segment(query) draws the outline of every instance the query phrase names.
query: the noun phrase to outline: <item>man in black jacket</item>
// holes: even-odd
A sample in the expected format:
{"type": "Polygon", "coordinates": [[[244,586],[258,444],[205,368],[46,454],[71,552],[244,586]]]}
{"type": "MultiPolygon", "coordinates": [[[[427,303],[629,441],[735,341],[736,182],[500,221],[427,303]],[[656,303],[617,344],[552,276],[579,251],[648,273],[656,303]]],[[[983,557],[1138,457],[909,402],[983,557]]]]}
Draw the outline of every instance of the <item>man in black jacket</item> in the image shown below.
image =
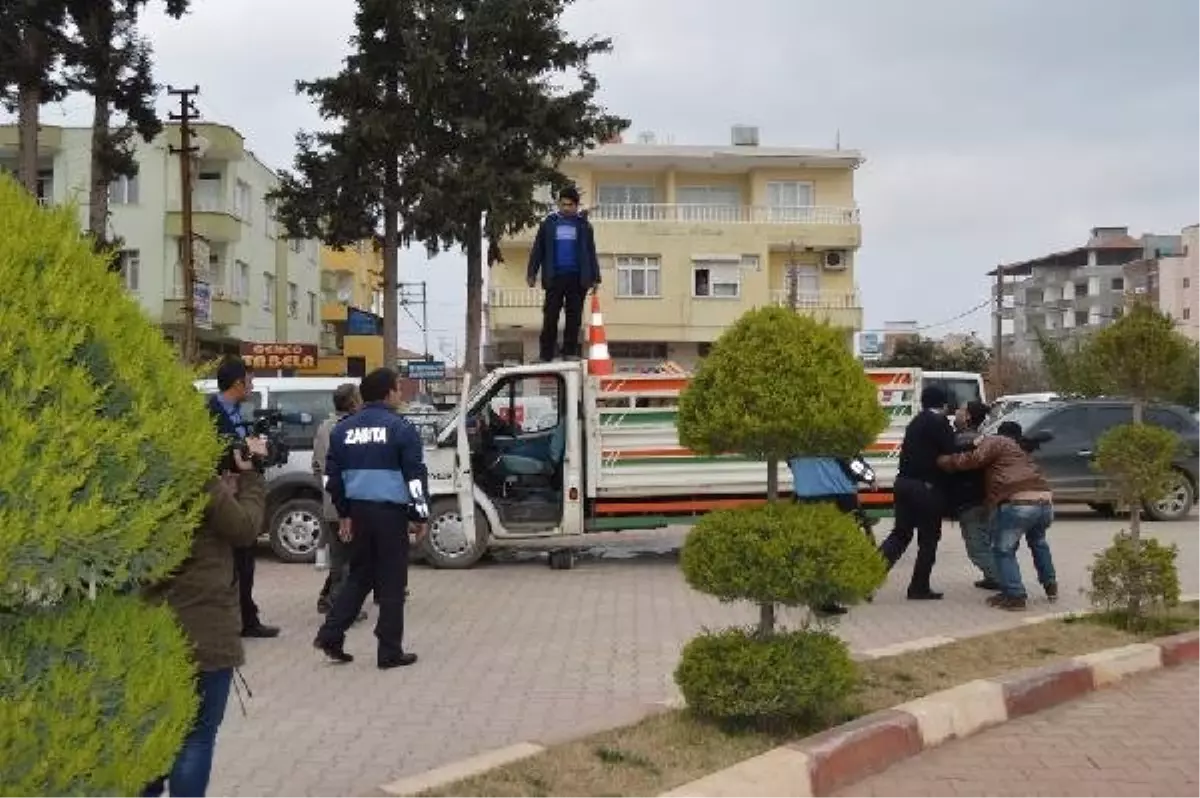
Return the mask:
{"type": "Polygon", "coordinates": [[[938,600],[944,595],[931,589],[930,579],[941,534],[941,525],[946,506],[944,483],[947,475],[936,465],[938,456],[956,452],[955,437],[946,413],[948,397],[945,391],[935,385],[923,389],[920,399],[922,409],[907,426],[899,458],[899,470],[894,485],[894,529],[880,546],[880,552],[892,568],[911,544],[916,531],[918,551],[907,593],[909,600],[938,600]]]}
{"type": "MultiPolygon", "coordinates": [[[[974,583],[977,588],[988,590],[1000,590],[1000,585],[996,577],[995,561],[991,551],[990,512],[986,506],[983,470],[967,470],[949,474],[948,490],[950,508],[960,527],[968,557],[983,577],[974,583]]],[[[955,416],[957,452],[969,451],[974,445],[989,411],[988,405],[973,400],[957,410],[955,416]]]]}
{"type": "Polygon", "coordinates": [[[550,214],[540,225],[528,260],[527,283],[532,289],[537,283],[539,272],[545,293],[542,328],[540,338],[540,358],[544,363],[553,360],[556,354],[559,316],[565,314],[562,350],[564,357],[581,357],[580,334],[584,301],[588,292],[600,284],[601,280],[593,227],[579,208],[580,196],[576,188],[567,186],[558,193],[558,211],[550,214]]]}
{"type": "MultiPolygon", "coordinates": [[[[249,427],[241,413],[241,405],[251,393],[252,377],[241,357],[231,356],[224,359],[217,370],[217,384],[219,393],[209,397],[208,408],[215,421],[218,432],[224,438],[244,439],[248,435],[249,427]]],[[[242,622],[242,636],[252,638],[272,638],[278,636],[280,628],[261,623],[259,610],[252,597],[255,571],[255,544],[234,549],[235,577],[238,583],[242,622]]]]}

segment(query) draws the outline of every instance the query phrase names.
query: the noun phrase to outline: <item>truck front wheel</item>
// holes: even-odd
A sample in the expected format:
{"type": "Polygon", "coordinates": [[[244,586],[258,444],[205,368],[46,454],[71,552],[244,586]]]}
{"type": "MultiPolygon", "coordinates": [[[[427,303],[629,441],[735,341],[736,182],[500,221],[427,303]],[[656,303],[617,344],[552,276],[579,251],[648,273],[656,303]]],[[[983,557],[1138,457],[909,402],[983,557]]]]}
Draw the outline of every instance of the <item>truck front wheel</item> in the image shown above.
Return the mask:
{"type": "Polygon", "coordinates": [[[427,563],[436,569],[468,569],[475,565],[488,548],[490,528],[486,517],[481,508],[475,506],[475,539],[472,544],[468,539],[457,499],[439,499],[434,501],[430,509],[429,529],[420,546],[420,553],[427,563]]]}

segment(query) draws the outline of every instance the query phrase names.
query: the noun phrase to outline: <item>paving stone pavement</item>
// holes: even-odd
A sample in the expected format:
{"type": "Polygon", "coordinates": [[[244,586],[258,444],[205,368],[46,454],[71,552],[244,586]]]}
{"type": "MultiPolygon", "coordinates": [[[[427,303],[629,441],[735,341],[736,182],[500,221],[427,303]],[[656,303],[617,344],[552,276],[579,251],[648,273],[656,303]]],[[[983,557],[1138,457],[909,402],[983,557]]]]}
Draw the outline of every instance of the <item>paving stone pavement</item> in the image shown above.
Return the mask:
{"type": "Polygon", "coordinates": [[[1053,709],[1021,718],[964,740],[954,741],[905,761],[837,793],[844,796],[1190,796],[1200,795],[1200,672],[1194,663],[1140,676],[1053,709]]]}
{"type": "MultiPolygon", "coordinates": [[[[211,792],[220,795],[366,795],[394,779],[518,741],[569,736],[582,729],[623,722],[637,709],[675,696],[672,675],[681,646],[702,628],[753,623],[756,614],[749,606],[725,605],[687,588],[678,570],[677,557],[664,551],[682,540],[681,530],[602,537],[607,557],[583,560],[573,571],[553,571],[535,557],[483,565],[467,572],[437,571],[418,566],[411,570],[406,645],[422,657],[415,667],[383,673],[376,670],[370,622],[352,629],[346,647],[361,658],[350,666],[328,666],[310,644],[318,622],[314,602],[324,575],[307,566],[278,564],[265,555],[260,561],[255,594],[265,620],[284,627],[280,639],[248,642],[245,675],[253,692],[244,715],[233,697],[219,736],[211,792]]],[[[985,607],[955,525],[947,525],[934,583],[947,592],[945,601],[914,604],[903,599],[912,550],[871,605],[857,607],[839,623],[839,633],[858,651],[934,636],[964,636],[1018,624],[1022,618],[1052,610],[1038,594],[1026,615],[1003,613],[985,607]]],[[[1054,609],[1083,608],[1087,564],[1121,526],[1084,514],[1058,519],[1050,535],[1064,597],[1054,609]]],[[[1198,538],[1195,518],[1176,523],[1147,525],[1148,532],[1179,545],[1183,592],[1198,592],[1198,538]]],[[[1026,579],[1036,589],[1028,556],[1020,556],[1026,579]]]]}

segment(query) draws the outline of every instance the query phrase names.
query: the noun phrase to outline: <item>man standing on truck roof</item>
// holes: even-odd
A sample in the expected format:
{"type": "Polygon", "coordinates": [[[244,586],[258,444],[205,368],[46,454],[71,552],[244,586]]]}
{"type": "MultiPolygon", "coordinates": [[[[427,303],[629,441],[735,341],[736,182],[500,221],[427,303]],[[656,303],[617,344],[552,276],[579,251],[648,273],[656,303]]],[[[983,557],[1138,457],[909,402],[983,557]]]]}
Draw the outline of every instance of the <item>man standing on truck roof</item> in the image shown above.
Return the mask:
{"type": "Polygon", "coordinates": [[[526,282],[532,289],[537,283],[539,272],[545,293],[539,351],[540,360],[547,363],[556,357],[559,315],[565,315],[562,351],[563,357],[578,358],[582,355],[580,337],[584,301],[588,292],[595,289],[601,282],[594,231],[584,212],[580,212],[580,194],[574,186],[566,186],[558,192],[558,210],[547,216],[540,225],[529,256],[526,282]]]}
{"type": "Polygon", "coordinates": [[[933,385],[923,388],[920,399],[922,409],[907,426],[899,457],[899,469],[894,485],[894,529],[879,547],[890,568],[904,555],[916,532],[918,551],[907,593],[909,600],[937,600],[943,598],[943,593],[932,590],[930,580],[941,535],[941,526],[946,504],[944,484],[947,476],[938,466],[937,457],[954,453],[956,449],[955,436],[945,412],[949,399],[945,389],[933,385]]]}

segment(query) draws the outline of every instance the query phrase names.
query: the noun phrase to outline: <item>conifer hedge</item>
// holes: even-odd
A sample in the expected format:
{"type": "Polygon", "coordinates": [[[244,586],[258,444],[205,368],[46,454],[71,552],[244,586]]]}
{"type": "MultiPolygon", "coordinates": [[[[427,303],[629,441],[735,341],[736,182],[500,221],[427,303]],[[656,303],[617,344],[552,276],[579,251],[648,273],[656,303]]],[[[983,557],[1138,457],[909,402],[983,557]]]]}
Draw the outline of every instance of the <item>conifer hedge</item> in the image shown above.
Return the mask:
{"type": "Polygon", "coordinates": [[[44,210],[12,180],[0,174],[0,792],[6,794],[131,794],[168,768],[194,712],[192,668],[185,641],[168,609],[143,605],[136,588],[166,577],[188,554],[220,446],[191,377],[160,332],[80,234],[75,209],[44,210]]]}

